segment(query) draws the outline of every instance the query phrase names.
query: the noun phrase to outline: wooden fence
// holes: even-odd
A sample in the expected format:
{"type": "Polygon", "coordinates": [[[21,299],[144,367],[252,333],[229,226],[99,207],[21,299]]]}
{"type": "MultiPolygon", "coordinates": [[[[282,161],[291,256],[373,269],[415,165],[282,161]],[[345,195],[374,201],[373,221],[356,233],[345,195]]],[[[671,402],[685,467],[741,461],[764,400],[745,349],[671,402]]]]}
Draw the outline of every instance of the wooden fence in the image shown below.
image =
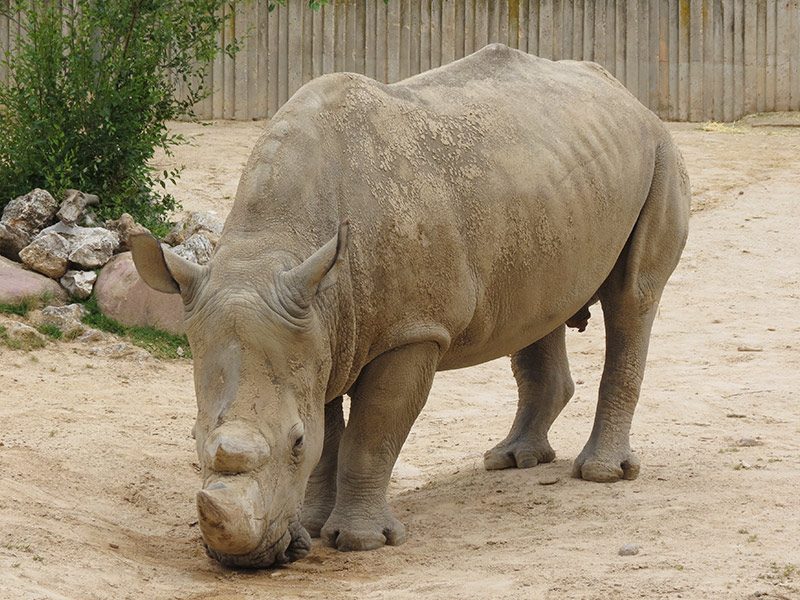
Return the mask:
{"type": "MultiPolygon", "coordinates": [[[[234,17],[219,38],[221,45],[243,37],[243,50],[233,59],[220,57],[207,72],[212,94],[196,108],[202,118],[249,119],[270,117],[300,85],[321,74],[337,71],[356,71],[389,83],[462,57],[491,42],[499,42],[547,58],[593,60],[603,65],[662,118],[672,120],[733,120],[747,113],[780,110],[800,110],[800,0],[389,0],[334,0],[317,12],[307,9],[307,0],[288,0],[287,6],[268,11],[269,0],[239,0],[234,17]]],[[[0,23],[0,48],[14,42],[7,23],[0,23]]]]}

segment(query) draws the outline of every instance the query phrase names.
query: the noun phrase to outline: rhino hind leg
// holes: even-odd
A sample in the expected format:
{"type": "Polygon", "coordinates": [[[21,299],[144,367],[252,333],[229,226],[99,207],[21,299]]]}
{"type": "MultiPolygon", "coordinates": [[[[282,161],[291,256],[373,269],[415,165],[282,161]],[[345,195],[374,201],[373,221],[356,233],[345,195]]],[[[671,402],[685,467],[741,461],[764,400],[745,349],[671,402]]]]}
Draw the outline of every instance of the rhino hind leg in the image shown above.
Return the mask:
{"type": "Polygon", "coordinates": [[[651,329],[663,289],[677,263],[685,243],[688,227],[690,194],[681,157],[670,143],[659,148],[654,176],[647,199],[632,233],[609,277],[599,290],[606,332],[606,353],[593,429],[589,439],[573,465],[573,476],[592,481],[605,482],[637,478],[639,471],[639,460],[630,448],[629,433],[643,378],[651,329]]]}
{"type": "Polygon", "coordinates": [[[326,543],[341,550],[368,550],[386,545],[399,545],[405,540],[405,528],[391,513],[386,498],[387,489],[394,464],[410,429],[426,401],[439,358],[439,345],[432,342],[420,342],[393,349],[377,357],[363,369],[354,387],[349,418],[342,439],[339,457],[335,506],[320,535],[326,543]]]}
{"type": "Polygon", "coordinates": [[[321,529],[327,520],[334,507],[336,496],[336,484],[338,455],[341,438],[345,427],[342,405],[343,398],[339,396],[325,405],[325,434],[321,458],[312,473],[307,484],[301,519],[302,525],[312,537],[319,537],[321,529]]]}
{"type": "Polygon", "coordinates": [[[547,435],[552,424],[574,393],[574,386],[570,373],[565,344],[565,326],[562,325],[540,340],[512,355],[512,370],[517,382],[519,398],[516,416],[507,437],[484,455],[485,469],[526,468],[553,461],[556,455],[549,443],[547,435]]]}

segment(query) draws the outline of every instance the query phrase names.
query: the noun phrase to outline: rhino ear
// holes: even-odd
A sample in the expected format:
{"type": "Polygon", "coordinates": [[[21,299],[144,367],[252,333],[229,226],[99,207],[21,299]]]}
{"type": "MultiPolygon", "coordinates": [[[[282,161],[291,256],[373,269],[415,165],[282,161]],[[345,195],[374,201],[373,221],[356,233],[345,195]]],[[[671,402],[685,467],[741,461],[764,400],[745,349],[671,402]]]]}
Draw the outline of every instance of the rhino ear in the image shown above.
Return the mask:
{"type": "Polygon", "coordinates": [[[133,233],[129,238],[129,245],[131,249],[134,263],[140,276],[148,286],[158,291],[166,293],[180,293],[186,295],[193,285],[202,275],[204,269],[198,265],[182,258],[169,250],[165,251],[157,240],[149,232],[133,233]]]}
{"type": "Polygon", "coordinates": [[[343,260],[347,252],[349,222],[345,221],[339,227],[336,235],[302,263],[283,274],[286,291],[290,296],[292,303],[303,312],[307,311],[311,305],[316,294],[328,288],[336,282],[338,266],[343,260]]]}

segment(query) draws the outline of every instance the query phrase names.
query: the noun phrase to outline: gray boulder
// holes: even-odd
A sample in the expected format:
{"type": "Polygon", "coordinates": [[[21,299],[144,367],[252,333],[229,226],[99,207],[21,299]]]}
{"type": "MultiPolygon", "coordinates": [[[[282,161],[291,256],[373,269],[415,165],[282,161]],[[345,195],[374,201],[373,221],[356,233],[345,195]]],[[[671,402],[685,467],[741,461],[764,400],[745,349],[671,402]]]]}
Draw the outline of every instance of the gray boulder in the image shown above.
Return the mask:
{"type": "Polygon", "coordinates": [[[35,329],[27,324],[8,319],[0,319],[0,340],[7,346],[16,349],[30,350],[44,347],[47,342],[47,338],[35,329]]]}
{"type": "Polygon", "coordinates": [[[86,227],[66,225],[62,223],[57,223],[41,232],[34,241],[40,236],[48,234],[59,234],[68,244],[69,250],[67,256],[69,262],[83,269],[93,269],[101,267],[107,263],[119,245],[119,236],[114,232],[101,227],[86,227]]]}
{"type": "Polygon", "coordinates": [[[13,261],[0,257],[0,303],[11,304],[16,304],[28,298],[38,298],[49,297],[57,301],[62,301],[67,298],[65,291],[52,279],[26,269],[21,265],[13,261]]]}
{"type": "Polygon", "coordinates": [[[60,222],[69,225],[75,225],[81,222],[85,224],[85,220],[88,216],[89,221],[93,222],[94,217],[89,208],[100,203],[98,196],[71,189],[66,191],[64,199],[56,215],[60,222]]]}
{"type": "Polygon", "coordinates": [[[37,325],[49,325],[57,327],[64,335],[70,338],[74,337],[82,333],[86,328],[80,320],[86,315],[86,310],[81,304],[70,304],[65,306],[49,306],[44,308],[39,311],[35,311],[29,315],[30,320],[37,325]]]}
{"type": "Polygon", "coordinates": [[[183,314],[183,305],[179,295],[157,292],[146,285],[138,275],[130,252],[124,252],[112,258],[99,274],[94,290],[98,305],[103,314],[127,326],[151,326],[177,334],[184,333],[183,314]]]}
{"type": "Polygon", "coordinates": [[[52,278],[57,279],[64,275],[67,269],[70,245],[65,238],[55,232],[42,232],[28,245],[19,251],[19,257],[26,266],[33,270],[52,278]]]}
{"type": "Polygon", "coordinates": [[[0,253],[10,258],[16,259],[21,249],[28,245],[35,234],[55,220],[55,214],[58,209],[58,203],[48,191],[37,188],[27,194],[11,200],[6,206],[0,219],[0,253]]]}
{"type": "Polygon", "coordinates": [[[91,295],[94,284],[97,278],[97,274],[93,271],[68,270],[60,280],[61,284],[73,298],[86,299],[91,295]]]}
{"type": "Polygon", "coordinates": [[[181,244],[172,248],[173,252],[186,259],[197,264],[204,265],[210,261],[214,248],[210,240],[203,234],[196,233],[192,235],[181,244]]]}
{"type": "Polygon", "coordinates": [[[169,234],[164,238],[164,242],[172,246],[183,244],[187,240],[195,234],[199,234],[205,237],[210,241],[212,246],[216,246],[223,229],[224,223],[214,212],[191,211],[175,224],[169,234]]]}

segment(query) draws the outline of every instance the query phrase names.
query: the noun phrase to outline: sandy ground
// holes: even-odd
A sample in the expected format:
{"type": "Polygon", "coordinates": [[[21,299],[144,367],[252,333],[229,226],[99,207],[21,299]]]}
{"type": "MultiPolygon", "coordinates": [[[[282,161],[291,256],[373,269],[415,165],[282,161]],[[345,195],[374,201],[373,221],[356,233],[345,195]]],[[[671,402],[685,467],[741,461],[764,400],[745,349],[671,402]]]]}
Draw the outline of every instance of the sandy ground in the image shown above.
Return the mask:
{"type": "MultiPolygon", "coordinates": [[[[430,399],[401,454],[390,489],[390,504],[409,528],[407,544],[366,553],[339,553],[317,545],[309,558],[277,571],[239,572],[225,570],[204,556],[192,501],[198,484],[191,430],[194,407],[191,362],[93,356],[85,345],[58,342],[33,352],[0,350],[0,598],[139,599],[143,598],[222,599],[259,598],[704,598],[800,598],[800,353],[798,307],[800,296],[800,128],[762,128],[704,132],[696,124],[670,126],[686,157],[696,197],[691,234],[684,258],[666,291],[654,331],[646,380],[631,439],[643,462],[642,474],[636,481],[604,485],[569,478],[570,464],[590,432],[603,353],[603,330],[598,309],[584,334],[570,332],[568,341],[577,393],[553,428],[551,440],[559,456],[554,463],[522,471],[485,472],[481,454],[505,435],[515,411],[515,388],[507,359],[437,377],[430,399]],[[619,556],[618,549],[628,543],[642,546],[637,556],[619,556]]],[[[219,123],[206,127],[176,123],[175,127],[196,140],[163,164],[188,165],[175,192],[186,208],[229,211],[240,170],[264,123],[219,123]]]]}

